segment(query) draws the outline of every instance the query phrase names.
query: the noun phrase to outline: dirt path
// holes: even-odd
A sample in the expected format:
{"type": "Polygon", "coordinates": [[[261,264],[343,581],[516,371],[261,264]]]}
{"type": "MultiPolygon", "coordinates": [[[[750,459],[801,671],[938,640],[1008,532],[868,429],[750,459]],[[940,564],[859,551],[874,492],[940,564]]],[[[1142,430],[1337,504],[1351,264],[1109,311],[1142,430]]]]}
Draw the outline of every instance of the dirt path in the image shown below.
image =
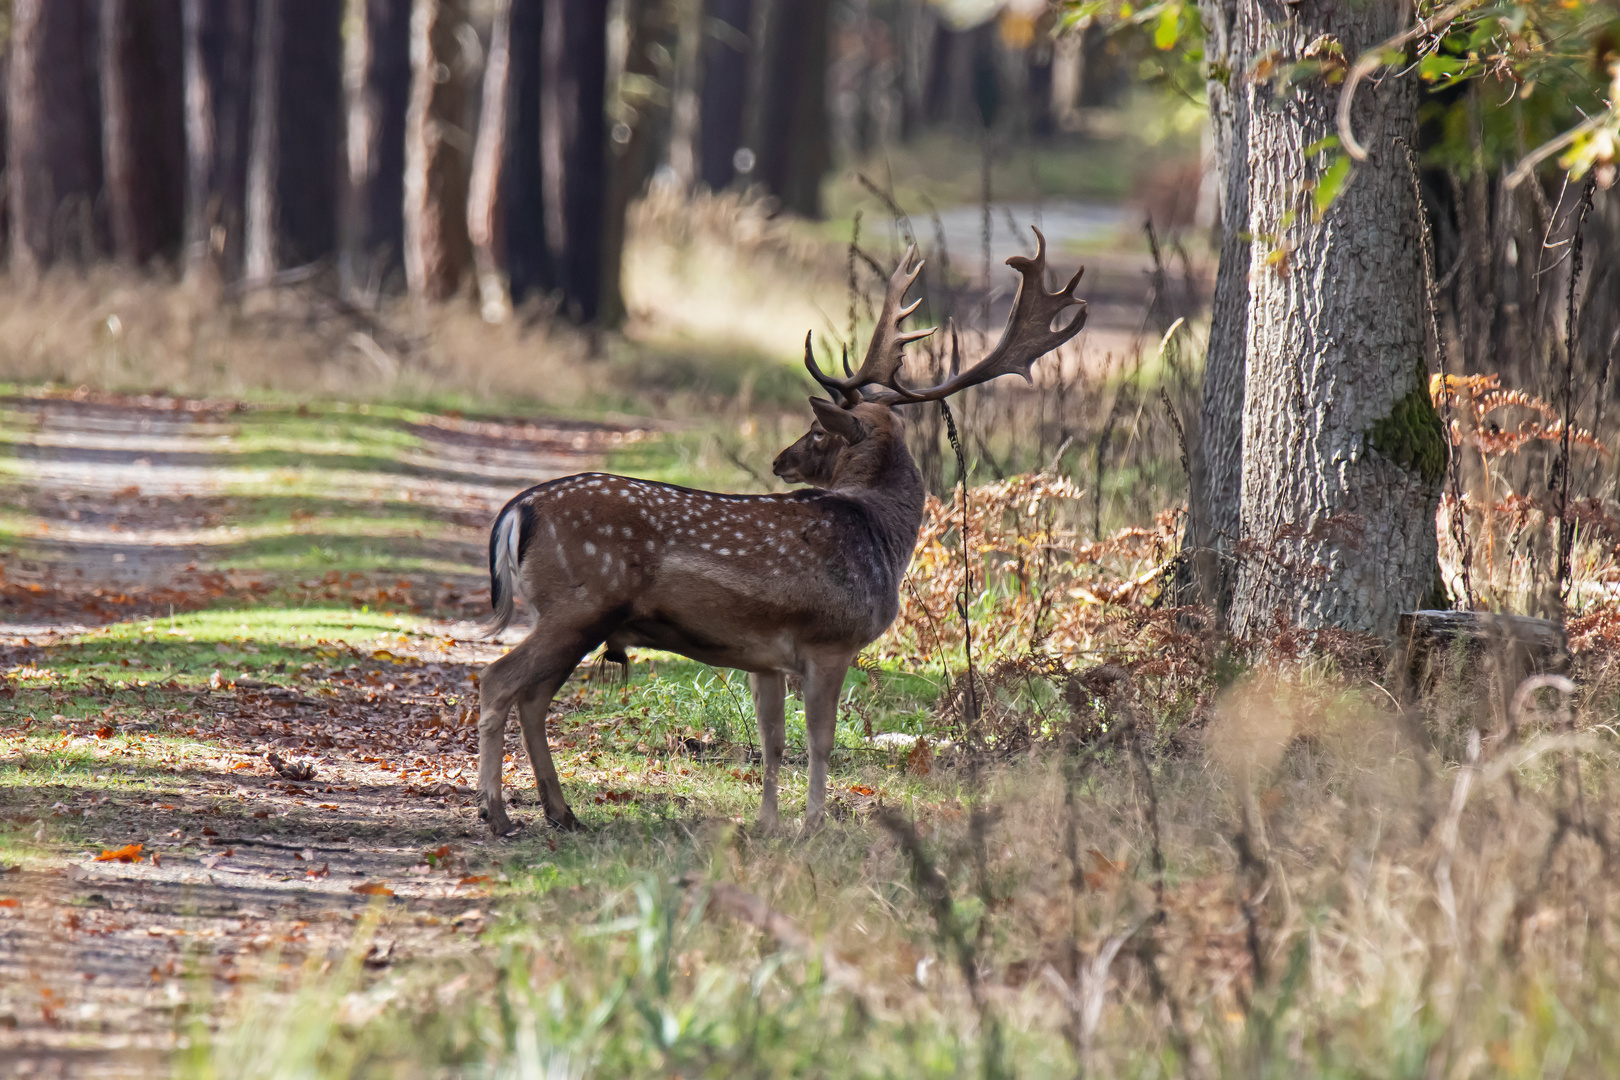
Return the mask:
{"type": "MultiPolygon", "coordinates": [[[[108,1076],[162,1074],[195,1009],[216,1022],[257,973],[331,962],[361,948],[371,980],[406,961],[431,961],[463,954],[492,915],[486,896],[501,872],[473,814],[475,672],[500,646],[475,640],[475,625],[448,617],[482,614],[485,529],[496,508],[527,483],[593,466],[623,429],[477,424],[442,416],[380,425],[401,448],[393,455],[242,448],[256,418],[232,404],[120,399],[10,398],[0,497],[23,527],[0,545],[0,765],[21,768],[24,782],[0,788],[0,825],[38,854],[21,867],[0,865],[0,1057],[5,1075],[108,1076]],[[83,690],[43,696],[53,673],[98,657],[72,635],[118,620],[265,596],[358,607],[369,599],[448,616],[422,629],[383,634],[372,644],[309,643],[270,665],[255,649],[183,643],[228,672],[200,687],[183,679],[91,680],[94,712],[84,712],[83,690]],[[286,535],[288,514],[298,543],[321,544],[323,520],[375,520],[348,538],[365,549],[419,566],[376,576],[255,567],[253,543],[286,535]],[[41,753],[37,732],[50,729],[49,753],[41,753]],[[318,507],[300,519],[288,502],[318,507]]],[[[511,780],[526,794],[521,754],[507,763],[511,780]]],[[[154,642],[163,636],[160,617],[144,630],[154,642]]]]}

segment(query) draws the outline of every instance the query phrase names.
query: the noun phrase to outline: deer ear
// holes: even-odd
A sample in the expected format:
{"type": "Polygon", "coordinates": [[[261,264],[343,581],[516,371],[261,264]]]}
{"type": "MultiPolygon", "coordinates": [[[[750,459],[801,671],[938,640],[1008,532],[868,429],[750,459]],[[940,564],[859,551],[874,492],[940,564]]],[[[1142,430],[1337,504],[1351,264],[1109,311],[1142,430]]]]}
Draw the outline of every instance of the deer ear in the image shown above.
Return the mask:
{"type": "Polygon", "coordinates": [[[833,402],[819,397],[812,397],[810,401],[816,417],[827,431],[843,438],[851,445],[857,444],[867,438],[871,427],[851,412],[833,402]]]}

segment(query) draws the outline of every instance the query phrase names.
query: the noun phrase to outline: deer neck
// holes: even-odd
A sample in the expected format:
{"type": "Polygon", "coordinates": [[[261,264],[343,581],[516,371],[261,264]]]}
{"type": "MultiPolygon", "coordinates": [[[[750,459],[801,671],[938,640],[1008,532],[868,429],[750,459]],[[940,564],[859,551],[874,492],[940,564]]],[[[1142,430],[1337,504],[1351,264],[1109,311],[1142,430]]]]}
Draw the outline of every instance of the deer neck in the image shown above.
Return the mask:
{"type": "Polygon", "coordinates": [[[920,473],[906,446],[903,426],[896,416],[892,428],[876,431],[863,443],[840,456],[828,490],[860,504],[865,510],[875,538],[898,579],[910,562],[925,512],[926,490],[920,473]]]}

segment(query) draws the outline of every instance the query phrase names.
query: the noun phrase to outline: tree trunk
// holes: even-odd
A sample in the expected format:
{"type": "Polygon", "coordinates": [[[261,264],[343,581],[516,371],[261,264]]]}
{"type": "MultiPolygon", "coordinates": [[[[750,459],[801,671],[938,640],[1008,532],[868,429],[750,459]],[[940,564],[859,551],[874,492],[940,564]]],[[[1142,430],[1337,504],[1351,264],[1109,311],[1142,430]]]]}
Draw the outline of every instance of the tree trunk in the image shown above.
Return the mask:
{"type": "Polygon", "coordinates": [[[490,43],[483,79],[482,100],[468,198],[468,233],[473,249],[482,316],[489,323],[503,322],[510,311],[510,299],[502,271],[503,259],[500,199],[501,169],[506,153],[507,105],[510,94],[510,46],[511,0],[497,0],[492,20],[490,43]]]}
{"type": "MultiPolygon", "coordinates": [[[[676,183],[683,192],[689,192],[698,176],[697,162],[700,133],[705,7],[705,0],[681,0],[677,10],[676,62],[671,100],[670,127],[667,161],[676,183]]],[[[634,59],[634,42],[630,54],[634,59]]]]}
{"type": "Polygon", "coordinates": [[[105,203],[114,258],[128,265],[138,265],[157,254],[179,246],[183,215],[184,102],[180,76],[182,25],[179,0],[99,0],[99,34],[105,203]]]}
{"type": "Polygon", "coordinates": [[[815,219],[821,215],[820,189],[822,178],[830,165],[826,85],[829,50],[829,5],[827,0],[777,0],[769,13],[759,134],[755,141],[758,155],[757,178],[788,211],[815,219]]]}
{"type": "Polygon", "coordinates": [[[1230,561],[1240,529],[1241,509],[1243,411],[1250,271],[1248,140],[1250,85],[1245,75],[1249,67],[1240,20],[1246,16],[1247,0],[1204,0],[1207,91],[1220,215],[1221,245],[1203,379],[1203,396],[1193,456],[1186,545],[1199,602],[1223,622],[1231,591],[1230,561]]]}
{"type": "MultiPolygon", "coordinates": [[[[622,290],[622,260],[629,204],[644,187],[652,170],[652,137],[662,113],[655,95],[642,93],[619,112],[627,116],[628,130],[613,141],[609,172],[609,187],[603,215],[603,253],[602,296],[597,320],[602,326],[613,327],[622,323],[628,314],[622,290]]],[[[629,4],[628,47],[625,51],[625,68],[616,80],[623,95],[627,86],[656,84],[657,72],[653,51],[666,26],[659,4],[629,4]]],[[[672,147],[671,159],[677,154],[672,147]]]]}
{"type": "Polygon", "coordinates": [[[712,190],[718,191],[730,186],[736,174],[736,155],[743,145],[751,52],[750,34],[753,18],[754,0],[708,0],[708,14],[710,31],[705,37],[700,114],[698,128],[700,178],[712,190]]]}
{"type": "Polygon", "coordinates": [[[546,0],[542,23],[540,141],[546,240],[557,285],[566,314],[576,322],[592,322],[597,318],[602,288],[603,214],[607,181],[605,106],[607,6],[599,0],[546,0]]]}
{"type": "Polygon", "coordinates": [[[280,66],[283,27],[281,0],[257,0],[251,96],[251,112],[246,197],[246,226],[244,273],[248,281],[267,281],[277,269],[278,195],[279,152],[278,121],[280,66]]]}
{"type": "Polygon", "coordinates": [[[335,0],[281,0],[283,23],[278,103],[278,168],[276,173],[279,259],[283,265],[299,265],[326,258],[337,249],[343,127],[343,5],[335,0]]]}
{"type": "Polygon", "coordinates": [[[100,124],[95,70],[97,20],[85,0],[15,0],[12,6],[11,53],[7,92],[8,186],[11,220],[11,262],[14,273],[29,280],[58,258],[75,250],[86,258],[94,247],[93,203],[101,188],[100,124]]]}
{"type": "Polygon", "coordinates": [[[242,258],[248,119],[248,78],[252,65],[254,9],[250,0],[183,0],[186,168],[185,232],[187,278],[196,283],[210,278],[214,284],[236,277],[242,258]]]}
{"type": "Polygon", "coordinates": [[[460,67],[458,29],[467,22],[468,0],[414,0],[411,31],[412,89],[407,118],[405,186],[405,258],[407,278],[412,295],[421,300],[442,300],[456,292],[469,261],[470,243],[465,225],[468,170],[466,133],[460,129],[467,105],[467,81],[457,73],[460,67]]]}
{"type": "Polygon", "coordinates": [[[505,262],[511,299],[515,304],[532,294],[549,290],[555,286],[545,234],[540,129],[541,82],[541,52],[543,0],[511,0],[509,27],[508,117],[498,200],[504,215],[505,262]]]}
{"type": "Polygon", "coordinates": [[[341,233],[340,274],[344,295],[372,303],[388,274],[402,264],[405,151],[405,120],[410,94],[410,0],[349,0],[352,23],[344,42],[344,85],[346,97],[345,156],[341,233]]]}
{"type": "MultiPolygon", "coordinates": [[[[1336,627],[1393,638],[1400,613],[1416,606],[1435,578],[1437,545],[1435,515],[1449,447],[1428,393],[1421,315],[1423,294],[1417,213],[1403,148],[1394,140],[1416,137],[1417,82],[1410,73],[1363,85],[1356,98],[1355,128],[1371,155],[1318,222],[1311,190],[1334,158],[1331,151],[1308,155],[1307,148],[1334,133],[1339,86],[1317,78],[1280,90],[1272,81],[1253,84],[1249,118],[1251,274],[1243,428],[1241,527],[1245,550],[1234,595],[1233,622],[1239,636],[1259,635],[1279,620],[1309,628],[1336,627]]],[[[1353,58],[1401,28],[1404,6],[1397,0],[1339,5],[1258,0],[1244,29],[1246,56],[1275,51],[1281,65],[1299,62],[1311,44],[1330,39],[1353,58]]]]}

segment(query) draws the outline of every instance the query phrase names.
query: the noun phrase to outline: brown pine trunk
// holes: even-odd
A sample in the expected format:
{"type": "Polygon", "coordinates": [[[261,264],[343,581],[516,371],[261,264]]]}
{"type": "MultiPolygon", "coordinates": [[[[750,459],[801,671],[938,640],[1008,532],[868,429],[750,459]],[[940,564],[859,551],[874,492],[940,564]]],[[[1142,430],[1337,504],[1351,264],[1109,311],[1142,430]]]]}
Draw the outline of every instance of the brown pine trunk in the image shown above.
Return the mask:
{"type": "Polygon", "coordinates": [[[278,101],[277,238],[279,262],[287,266],[307,264],[330,257],[337,248],[343,130],[343,7],[340,0],[281,0],[283,24],[278,101]]]}
{"type": "Polygon", "coordinates": [[[179,245],[183,215],[183,102],[180,69],[182,27],[179,0],[99,0],[99,36],[105,205],[113,255],[120,262],[134,266],[179,245]]]}
{"type": "Polygon", "coordinates": [[[339,270],[344,294],[352,299],[373,302],[386,276],[400,265],[403,240],[403,196],[405,121],[410,92],[410,0],[350,0],[351,31],[344,39],[345,131],[339,270]]]}
{"type": "Polygon", "coordinates": [[[829,6],[826,0],[777,0],[767,20],[765,62],[755,176],[780,202],[784,209],[813,219],[821,215],[820,189],[822,179],[830,164],[826,85],[829,50],[829,6]]]}
{"type": "MultiPolygon", "coordinates": [[[[1277,620],[1309,628],[1336,627],[1392,638],[1400,613],[1417,605],[1435,578],[1437,545],[1435,515],[1449,447],[1429,396],[1421,316],[1423,294],[1417,210],[1401,140],[1415,140],[1418,92],[1415,72],[1364,84],[1356,99],[1353,126],[1371,155],[1318,222],[1310,189],[1333,161],[1332,151],[1308,154],[1305,149],[1335,133],[1339,86],[1317,78],[1280,90],[1270,81],[1250,85],[1249,134],[1251,272],[1243,424],[1241,526],[1244,549],[1233,604],[1233,625],[1241,636],[1262,634],[1277,620]]],[[[1346,57],[1355,57],[1401,28],[1406,7],[1398,0],[1372,0],[1360,5],[1292,4],[1284,0],[1259,0],[1244,24],[1249,56],[1274,49],[1282,66],[1302,61],[1307,47],[1321,40],[1337,41],[1346,57]]]]}
{"type": "Polygon", "coordinates": [[[511,0],[498,0],[493,15],[489,49],[483,78],[482,99],[468,198],[468,231],[473,250],[482,315],[490,323],[503,322],[510,309],[510,300],[503,272],[504,257],[500,198],[502,165],[506,155],[507,105],[510,94],[510,44],[511,0]]]}
{"type": "Polygon", "coordinates": [[[404,207],[405,259],[407,279],[412,295],[421,300],[442,300],[455,293],[470,262],[470,245],[466,225],[468,166],[466,131],[461,129],[468,96],[467,80],[461,70],[458,29],[468,21],[468,0],[414,0],[411,30],[412,91],[407,115],[404,207]]]}
{"type": "Polygon", "coordinates": [[[542,23],[540,122],[542,191],[545,210],[545,239],[566,315],[578,323],[596,321],[602,295],[604,211],[607,180],[605,105],[607,5],[598,0],[546,0],[542,23]]]}
{"type": "Polygon", "coordinates": [[[735,163],[737,152],[743,144],[751,53],[751,34],[754,6],[753,0],[709,0],[708,13],[712,29],[705,37],[698,137],[699,175],[704,184],[716,191],[729,187],[736,175],[735,163]]]}
{"type": "Polygon", "coordinates": [[[11,222],[11,262],[14,273],[27,280],[61,257],[73,253],[87,258],[95,247],[93,205],[101,186],[100,129],[95,61],[97,17],[85,0],[15,0],[12,6],[11,53],[7,92],[8,188],[11,222]]]}
{"type": "Polygon", "coordinates": [[[543,0],[511,0],[509,31],[508,114],[499,198],[504,214],[505,265],[511,299],[516,303],[531,295],[553,289],[554,283],[545,235],[541,157],[540,118],[541,80],[540,76],[543,0]]]}
{"type": "Polygon", "coordinates": [[[249,76],[252,70],[254,9],[251,0],[182,0],[186,165],[184,242],[187,277],[194,283],[227,281],[238,276],[242,260],[249,103],[249,76]]]}
{"type": "Polygon", "coordinates": [[[1232,557],[1241,522],[1242,434],[1250,265],[1248,157],[1247,153],[1249,88],[1242,20],[1248,9],[1247,0],[1204,0],[1205,50],[1210,77],[1207,89],[1221,220],[1221,245],[1204,370],[1203,394],[1193,458],[1186,545],[1199,601],[1221,621],[1230,598],[1232,557]]]}

